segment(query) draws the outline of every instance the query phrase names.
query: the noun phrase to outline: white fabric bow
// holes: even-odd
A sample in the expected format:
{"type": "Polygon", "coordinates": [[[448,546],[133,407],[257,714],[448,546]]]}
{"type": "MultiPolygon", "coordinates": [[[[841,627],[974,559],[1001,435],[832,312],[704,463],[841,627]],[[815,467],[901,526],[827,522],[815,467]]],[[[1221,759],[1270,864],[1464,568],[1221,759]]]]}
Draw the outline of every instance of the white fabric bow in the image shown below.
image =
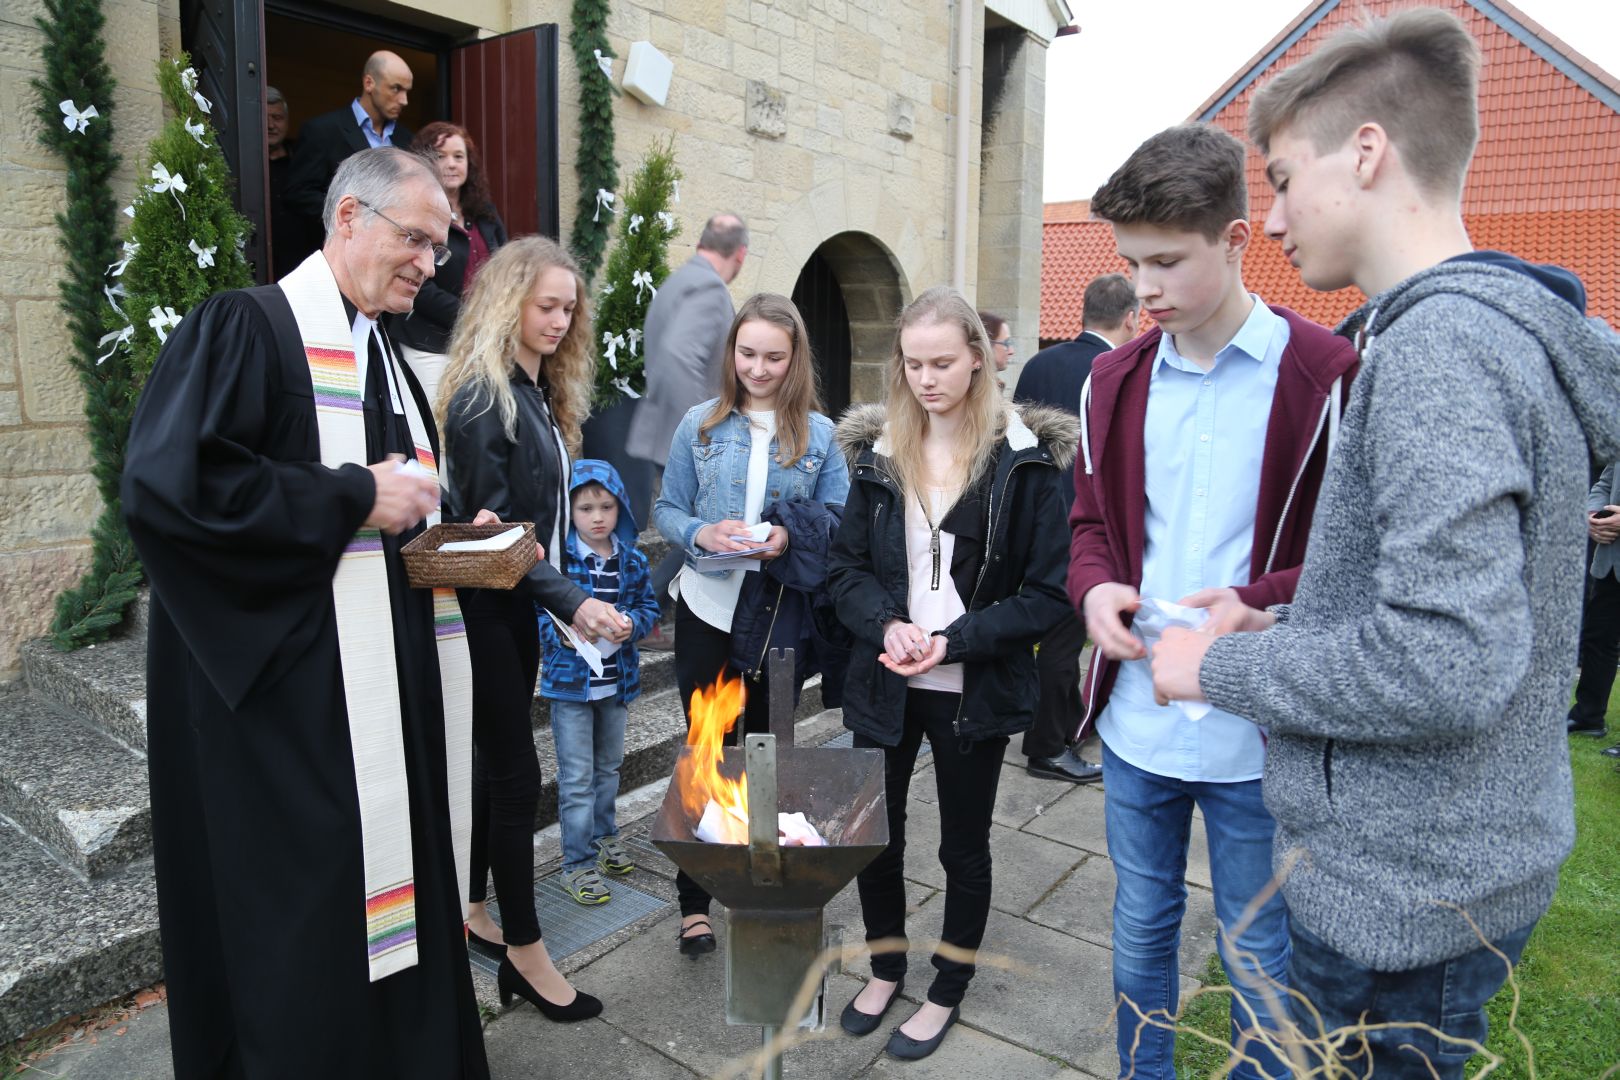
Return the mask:
{"type": "Polygon", "coordinates": [[[612,58],[603,54],[599,49],[593,49],[593,54],[598,66],[606,78],[611,81],[613,72],[612,58]]]}
{"type": "Polygon", "coordinates": [[[642,396],[631,388],[626,377],[622,376],[611,381],[612,385],[626,396],[632,399],[638,399],[642,396]]]}
{"type": "Polygon", "coordinates": [[[69,132],[83,133],[87,130],[89,121],[99,115],[98,111],[92,103],[80,111],[72,100],[68,99],[59,103],[59,107],[64,114],[64,126],[69,132]]]}
{"type": "Polygon", "coordinates": [[[643,331],[636,328],[630,328],[626,333],[628,337],[629,353],[631,357],[637,356],[637,347],[643,336],[643,331]]]}
{"type": "Polygon", "coordinates": [[[194,68],[188,67],[181,71],[181,79],[184,91],[191,95],[201,111],[205,114],[211,113],[211,102],[196,90],[198,83],[198,77],[194,68]]]}
{"type": "Polygon", "coordinates": [[[630,220],[628,228],[628,233],[632,235],[636,234],[645,220],[643,216],[639,214],[633,214],[630,220]]]}
{"type": "Polygon", "coordinates": [[[195,140],[198,144],[206,147],[207,143],[204,137],[204,125],[200,120],[194,123],[188,120],[184,122],[184,128],[195,140]]]}
{"type": "Polygon", "coordinates": [[[122,258],[108,266],[107,271],[110,276],[117,277],[123,274],[128,264],[139,249],[139,242],[125,241],[122,245],[122,258]]]}
{"type": "Polygon", "coordinates": [[[158,336],[161,343],[166,342],[167,331],[178,325],[181,320],[181,316],[177,315],[172,307],[167,306],[161,307],[154,306],[151,310],[153,317],[147,321],[158,336]]]}
{"type": "Polygon", "coordinates": [[[617,213],[614,204],[616,197],[614,193],[605,189],[598,189],[596,196],[596,210],[593,214],[593,222],[598,220],[600,213],[604,206],[612,213],[617,213]]]}
{"type": "Polygon", "coordinates": [[[122,211],[124,215],[133,219],[135,216],[135,212],[133,204],[125,207],[122,211]]]}
{"type": "Polygon", "coordinates": [[[622,335],[616,336],[610,332],[604,331],[602,338],[603,345],[606,351],[605,358],[613,370],[617,370],[616,352],[626,344],[622,335]]]}
{"type": "Polygon", "coordinates": [[[103,346],[111,344],[106,353],[97,358],[96,363],[99,365],[112,355],[120,345],[126,345],[132,339],[134,332],[134,325],[126,325],[122,330],[111,332],[102,336],[98,343],[103,346]]]}
{"type": "Polygon", "coordinates": [[[676,179],[672,182],[673,186],[673,202],[678,205],[681,201],[680,196],[680,183],[679,179],[676,179]]]}
{"type": "Polygon", "coordinates": [[[118,302],[118,297],[128,295],[124,285],[121,281],[115,286],[104,286],[104,293],[113,309],[122,317],[129,318],[118,302]]]}
{"type": "Polygon", "coordinates": [[[179,193],[187,190],[187,185],[182,175],[177,173],[171,175],[163,163],[159,162],[154,164],[151,174],[155,182],[148,190],[157,193],[169,192],[181,209],[183,221],[185,217],[185,208],[179,197],[179,193]]]}
{"type": "Polygon", "coordinates": [[[643,270],[637,270],[632,275],[632,284],[637,288],[637,301],[641,303],[643,287],[650,290],[651,296],[656,297],[657,291],[653,284],[650,272],[643,270]]]}
{"type": "Polygon", "coordinates": [[[612,281],[604,284],[601,290],[601,296],[605,297],[610,295],[614,292],[615,287],[612,281]]]}
{"type": "Polygon", "coordinates": [[[659,211],[655,215],[664,228],[667,233],[672,234],[676,227],[674,218],[672,214],[666,211],[659,211]]]}
{"type": "Polygon", "coordinates": [[[217,246],[211,246],[205,249],[200,247],[193,238],[189,243],[189,249],[197,256],[197,264],[199,268],[207,268],[215,265],[214,254],[217,250],[217,246]]]}

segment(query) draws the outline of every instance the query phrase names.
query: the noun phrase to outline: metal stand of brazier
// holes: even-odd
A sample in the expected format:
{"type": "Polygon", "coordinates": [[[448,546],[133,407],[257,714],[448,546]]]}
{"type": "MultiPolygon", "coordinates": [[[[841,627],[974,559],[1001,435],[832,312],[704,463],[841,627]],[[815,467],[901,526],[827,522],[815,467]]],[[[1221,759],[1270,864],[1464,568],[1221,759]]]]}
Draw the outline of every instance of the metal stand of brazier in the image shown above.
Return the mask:
{"type": "MultiPolygon", "coordinates": [[[[697,822],[684,808],[680,787],[689,768],[690,749],[682,749],[670,787],[651,828],[651,842],[728,909],[726,1020],[729,1025],[760,1025],[768,1048],[788,1018],[792,1002],[824,947],[823,906],[889,844],[882,751],[874,749],[815,749],[794,747],[793,651],[775,651],[770,655],[770,734],[745,734],[742,747],[725,747],[719,771],[731,779],[746,771],[749,808],[749,844],[707,844],[693,835],[697,822]],[[778,808],[804,812],[827,841],[824,847],[779,847],[777,835],[778,808]]],[[[781,1078],[781,1056],[770,1055],[763,1074],[765,1080],[781,1078]]],[[[813,1027],[820,1029],[824,1020],[820,992],[812,1006],[813,1027]]]]}

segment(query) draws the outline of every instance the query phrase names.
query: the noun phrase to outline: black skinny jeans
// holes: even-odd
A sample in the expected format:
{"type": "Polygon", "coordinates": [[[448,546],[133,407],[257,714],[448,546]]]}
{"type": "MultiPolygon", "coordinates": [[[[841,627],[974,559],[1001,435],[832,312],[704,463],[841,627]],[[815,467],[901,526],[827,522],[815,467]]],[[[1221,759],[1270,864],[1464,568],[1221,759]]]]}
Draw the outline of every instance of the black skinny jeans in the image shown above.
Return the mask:
{"type": "Polygon", "coordinates": [[[531,714],[540,656],[537,614],[533,601],[515,593],[489,590],[458,590],[471,658],[474,750],[469,900],[481,903],[486,897],[486,882],[491,873],[500,907],[504,940],[511,946],[529,945],[542,938],[534,903],[533,840],[541,777],[533,741],[531,714]]]}
{"type": "Polygon", "coordinates": [[[1031,758],[1052,758],[1061,755],[1076,736],[1084,712],[1080,694],[1078,660],[1086,641],[1084,622],[1072,612],[1041,640],[1037,656],[1039,679],[1039,698],[1033,724],[1023,735],[1021,752],[1031,758]]]}
{"type": "Polygon", "coordinates": [[[1620,662],[1620,582],[1612,573],[1590,581],[1590,589],[1584,609],[1579,650],[1580,673],[1575,692],[1575,701],[1569,717],[1584,724],[1601,724],[1606,716],[1609,697],[1620,662]]]}
{"type": "MultiPolygon", "coordinates": [[[[885,938],[905,939],[906,909],[904,871],[906,800],[922,737],[927,736],[932,747],[941,836],[938,858],[947,876],[941,940],[965,950],[977,950],[984,935],[990,908],[992,880],[990,826],[1007,736],[965,742],[951,731],[961,698],[957,693],[912,689],[907,690],[903,733],[899,745],[889,748],[856,733],[854,746],[883,748],[890,843],[858,876],[857,882],[868,943],[885,938]]],[[[976,969],[973,964],[947,959],[936,953],[931,964],[938,970],[927,996],[929,1001],[949,1009],[959,1004],[976,969]]],[[[897,982],[907,971],[907,954],[902,950],[873,955],[871,967],[874,977],[897,982]]]]}
{"type": "MultiPolygon", "coordinates": [[[[709,687],[723,671],[734,677],[739,673],[730,666],[730,635],[709,624],[691,611],[683,598],[677,602],[675,625],[675,665],[678,690],[688,729],[691,723],[690,706],[693,691],[700,687],[709,687]]],[[[768,680],[762,679],[757,683],[750,680],[746,684],[743,722],[744,732],[769,732],[769,697],[768,680]]],[[[682,870],[675,878],[682,917],[698,914],[708,915],[712,897],[682,870]]],[[[738,745],[738,731],[734,728],[725,738],[725,745],[738,745]]]]}

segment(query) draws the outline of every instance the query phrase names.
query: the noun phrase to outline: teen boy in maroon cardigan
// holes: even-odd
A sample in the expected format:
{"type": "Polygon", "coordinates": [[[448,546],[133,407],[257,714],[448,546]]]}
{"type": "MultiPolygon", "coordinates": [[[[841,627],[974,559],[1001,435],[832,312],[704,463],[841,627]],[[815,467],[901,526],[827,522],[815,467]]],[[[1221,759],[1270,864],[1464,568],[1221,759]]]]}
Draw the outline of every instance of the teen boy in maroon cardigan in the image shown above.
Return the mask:
{"type": "MultiPolygon", "coordinates": [[[[1076,470],[1068,592],[1097,648],[1086,681],[1084,732],[1095,720],[1102,738],[1108,845],[1117,878],[1113,925],[1120,1075],[1172,1080],[1173,1034],[1138,1017],[1177,1008],[1177,948],[1186,895],[1183,883],[1193,807],[1201,807],[1209,842],[1217,918],[1228,931],[1248,923],[1235,940],[1245,964],[1221,941],[1228,976],[1264,1027],[1275,1028],[1261,983],[1286,980],[1289,946],[1286,908],[1276,893],[1245,916],[1271,879],[1271,844],[1275,826],[1260,797],[1264,742],[1257,727],[1219,709],[1198,719],[1155,701],[1144,649],[1127,627],[1141,595],[1207,608],[1236,597],[1255,608],[1290,600],[1304,555],[1312,510],[1356,357],[1346,341],[1286,310],[1268,308],[1242,284],[1242,256],[1250,238],[1243,144],[1214,126],[1191,124],[1169,129],[1144,143],[1092,198],[1092,213],[1110,222],[1154,330],[1096,360],[1082,403],[1081,467],[1076,470]]],[[[1266,1075],[1285,1075],[1288,1068],[1249,1044],[1266,1075]]],[[[1233,1000],[1234,1039],[1252,1026],[1242,1002],[1233,1000]]],[[[1245,1062],[1233,1076],[1262,1076],[1245,1062]]]]}

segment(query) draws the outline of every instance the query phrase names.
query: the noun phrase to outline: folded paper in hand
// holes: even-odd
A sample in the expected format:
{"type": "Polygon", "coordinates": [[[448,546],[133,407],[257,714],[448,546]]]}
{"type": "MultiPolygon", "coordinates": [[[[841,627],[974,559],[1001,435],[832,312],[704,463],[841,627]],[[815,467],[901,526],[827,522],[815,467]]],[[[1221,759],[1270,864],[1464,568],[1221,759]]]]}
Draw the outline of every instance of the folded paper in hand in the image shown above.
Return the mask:
{"type": "Polygon", "coordinates": [[[554,614],[548,612],[558,630],[587,664],[593,673],[600,678],[604,671],[603,651],[594,643],[585,639],[569,624],[564,622],[554,614]]]}
{"type": "Polygon", "coordinates": [[[500,533],[483,539],[458,541],[443,544],[438,550],[442,552],[487,552],[502,551],[508,549],[522,537],[524,530],[522,526],[515,526],[500,533]]]}
{"type": "MultiPolygon", "coordinates": [[[[1164,630],[1173,627],[1197,630],[1209,619],[1208,609],[1189,607],[1161,599],[1143,599],[1132,620],[1132,631],[1143,643],[1150,657],[1164,630]]],[[[1189,720],[1199,721],[1211,711],[1213,706],[1206,702],[1176,700],[1171,703],[1179,708],[1189,720]]]]}

